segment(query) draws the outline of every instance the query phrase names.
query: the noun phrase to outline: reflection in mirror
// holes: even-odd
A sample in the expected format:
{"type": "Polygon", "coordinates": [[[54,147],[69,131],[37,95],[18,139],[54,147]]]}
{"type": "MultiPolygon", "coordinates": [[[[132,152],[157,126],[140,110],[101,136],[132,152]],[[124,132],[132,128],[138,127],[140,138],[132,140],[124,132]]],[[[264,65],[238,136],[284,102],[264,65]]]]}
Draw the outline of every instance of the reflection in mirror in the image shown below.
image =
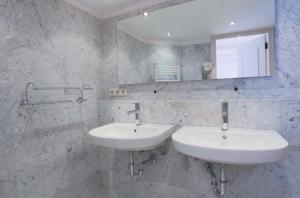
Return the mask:
{"type": "Polygon", "coordinates": [[[135,17],[129,18],[118,22],[118,79],[120,85],[131,84],[185,81],[216,79],[270,76],[274,74],[274,36],[275,14],[275,0],[196,0],[190,2],[152,12],[148,12],[148,15],[141,14],[135,17]]]}
{"type": "Polygon", "coordinates": [[[213,36],[212,41],[213,51],[212,49],[214,60],[213,58],[214,67],[212,68],[213,74],[213,79],[237,78],[254,77],[258,77],[269,76],[273,74],[274,70],[274,42],[268,38],[274,37],[274,32],[272,28],[267,29],[253,31],[236,33],[228,35],[213,36]]]}

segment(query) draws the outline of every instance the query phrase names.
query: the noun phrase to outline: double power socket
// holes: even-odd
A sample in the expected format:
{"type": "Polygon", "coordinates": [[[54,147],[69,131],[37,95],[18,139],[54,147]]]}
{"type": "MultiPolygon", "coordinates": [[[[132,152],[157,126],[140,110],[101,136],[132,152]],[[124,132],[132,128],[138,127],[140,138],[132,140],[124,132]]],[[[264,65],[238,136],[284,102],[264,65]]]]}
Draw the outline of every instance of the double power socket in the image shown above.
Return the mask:
{"type": "Polygon", "coordinates": [[[113,97],[127,96],[127,90],[125,89],[116,88],[114,89],[110,89],[110,96],[113,97]]]}

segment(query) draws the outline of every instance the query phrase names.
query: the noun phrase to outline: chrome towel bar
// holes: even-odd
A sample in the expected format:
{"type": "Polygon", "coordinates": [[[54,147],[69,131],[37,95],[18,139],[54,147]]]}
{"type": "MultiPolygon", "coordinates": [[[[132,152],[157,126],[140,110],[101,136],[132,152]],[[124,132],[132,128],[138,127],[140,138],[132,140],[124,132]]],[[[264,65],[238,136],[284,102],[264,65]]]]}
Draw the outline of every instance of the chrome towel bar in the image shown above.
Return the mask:
{"type": "Polygon", "coordinates": [[[29,108],[36,105],[51,104],[63,103],[67,103],[76,102],[80,104],[87,101],[87,99],[84,99],[84,96],[83,91],[86,90],[93,90],[93,89],[89,84],[85,84],[81,87],[39,87],[34,84],[35,83],[29,82],[28,82],[25,88],[25,98],[26,99],[22,100],[21,105],[22,108],[29,108]],[[29,88],[36,91],[58,90],[62,90],[65,92],[68,90],[78,90],[80,91],[80,95],[77,99],[73,100],[65,100],[49,101],[45,101],[32,103],[29,99],[28,92],[29,88]]]}

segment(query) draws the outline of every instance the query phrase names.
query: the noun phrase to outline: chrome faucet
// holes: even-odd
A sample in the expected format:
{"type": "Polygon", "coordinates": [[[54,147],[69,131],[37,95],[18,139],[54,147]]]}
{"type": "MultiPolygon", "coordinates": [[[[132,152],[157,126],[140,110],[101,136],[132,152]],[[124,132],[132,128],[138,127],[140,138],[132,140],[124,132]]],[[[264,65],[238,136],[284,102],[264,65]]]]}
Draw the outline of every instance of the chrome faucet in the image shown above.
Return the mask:
{"type": "Polygon", "coordinates": [[[224,101],[222,104],[222,119],[221,130],[225,131],[229,129],[228,118],[229,113],[228,112],[228,102],[224,101]]]}
{"type": "Polygon", "coordinates": [[[140,103],[132,103],[135,105],[135,109],[131,111],[127,111],[128,115],[134,113],[135,113],[136,126],[137,125],[141,125],[140,110],[140,103]]]}

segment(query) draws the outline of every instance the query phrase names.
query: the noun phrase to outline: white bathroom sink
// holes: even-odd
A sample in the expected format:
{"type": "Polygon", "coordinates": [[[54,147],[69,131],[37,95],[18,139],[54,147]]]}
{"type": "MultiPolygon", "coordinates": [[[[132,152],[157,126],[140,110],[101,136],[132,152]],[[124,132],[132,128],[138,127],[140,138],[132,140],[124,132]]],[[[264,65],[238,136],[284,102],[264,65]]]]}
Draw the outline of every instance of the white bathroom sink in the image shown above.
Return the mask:
{"type": "Polygon", "coordinates": [[[153,149],[159,146],[169,137],[170,137],[173,131],[173,125],[151,124],[144,124],[137,126],[133,123],[112,123],[89,131],[89,136],[92,141],[96,144],[102,146],[108,147],[121,150],[135,151],[148,150],[153,149]]]}
{"type": "Polygon", "coordinates": [[[235,164],[242,165],[266,163],[278,161],[284,156],[288,146],[288,142],[278,133],[276,131],[232,128],[225,132],[220,130],[219,128],[211,127],[185,126],[178,130],[172,137],[174,145],[176,150],[187,155],[192,156],[207,161],[226,164],[235,164]]]}

